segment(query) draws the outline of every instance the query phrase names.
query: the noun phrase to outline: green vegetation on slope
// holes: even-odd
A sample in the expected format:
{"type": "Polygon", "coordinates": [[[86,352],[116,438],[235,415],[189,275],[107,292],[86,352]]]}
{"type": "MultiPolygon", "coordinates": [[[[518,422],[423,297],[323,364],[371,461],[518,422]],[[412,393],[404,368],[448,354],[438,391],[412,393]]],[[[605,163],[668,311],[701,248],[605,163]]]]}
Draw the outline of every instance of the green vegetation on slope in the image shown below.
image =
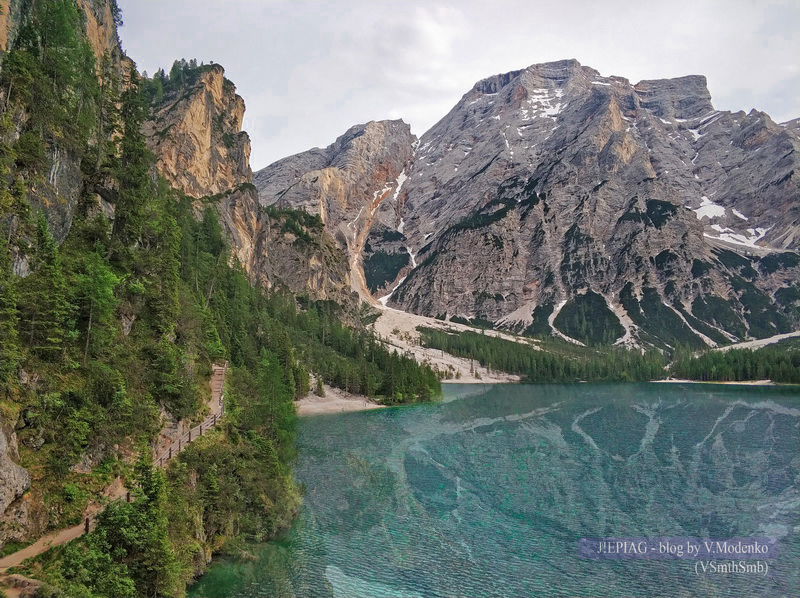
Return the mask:
{"type": "Polygon", "coordinates": [[[646,381],[673,377],[691,380],[720,382],[761,380],[769,379],[775,382],[800,384],[800,339],[793,338],[755,350],[743,349],[731,349],[727,351],[707,351],[696,355],[690,346],[680,345],[668,356],[654,350],[644,354],[619,348],[586,348],[550,340],[541,341],[534,347],[484,334],[468,332],[453,334],[429,328],[419,328],[425,346],[443,350],[458,356],[476,360],[483,366],[519,375],[527,382],[623,381],[646,381]]]}
{"type": "Polygon", "coordinates": [[[710,351],[694,356],[687,352],[679,354],[672,366],[672,373],[674,377],[693,380],[722,382],[762,380],[767,379],[781,383],[800,384],[800,350],[795,344],[788,344],[784,347],[768,346],[756,350],[744,349],[731,349],[727,351],[710,351]]]}
{"type": "Polygon", "coordinates": [[[391,253],[381,250],[377,250],[365,257],[363,265],[366,283],[368,287],[373,293],[395,279],[402,268],[408,266],[410,262],[410,257],[408,253],[391,253]]]}
{"type": "MultiPolygon", "coordinates": [[[[123,91],[110,56],[103,62],[103,85],[97,83],[93,56],[83,35],[82,15],[71,0],[45,0],[29,5],[30,15],[0,74],[8,105],[0,124],[0,286],[0,414],[16,424],[22,463],[32,474],[33,505],[51,530],[80,522],[86,504],[119,475],[136,494],[133,503],[115,503],[99,518],[97,532],[43,556],[31,571],[51,583],[51,596],[180,596],[188,579],[204,569],[209,553],[233,545],[238,535],[264,539],[288,524],[300,501],[290,470],[294,454],[294,399],[307,393],[311,369],[331,384],[394,402],[429,399],[441,392],[434,372],[377,345],[361,328],[353,330],[341,324],[342,310],[333,303],[318,304],[280,292],[268,294],[254,287],[230,255],[213,204],[195,217],[201,203],[180,197],[155,175],[154,162],[141,133],[148,99],[135,72],[123,91]],[[219,428],[188,448],[165,472],[152,470],[144,457],[134,469],[126,459],[130,453],[149,454],[166,412],[174,418],[202,418],[212,362],[230,360],[227,416],[219,428]],[[46,178],[52,159],[64,155],[65,169],[74,164],[76,201],[66,199],[46,178]],[[69,228],[60,230],[60,244],[53,238],[53,223],[71,209],[69,228]]],[[[298,213],[284,219],[314,225],[298,213]]]]}
{"type": "Polygon", "coordinates": [[[566,335],[592,346],[599,345],[611,345],[624,334],[624,330],[615,314],[609,308],[604,298],[591,290],[582,295],[578,295],[565,304],[554,320],[554,325],[566,335]]]}
{"type": "Polygon", "coordinates": [[[614,348],[592,349],[550,341],[539,349],[519,343],[487,335],[470,332],[464,332],[456,335],[429,328],[420,328],[424,345],[443,350],[454,355],[476,360],[483,366],[519,375],[526,381],[536,382],[611,381],[640,381],[664,378],[666,360],[658,351],[651,351],[643,355],[637,352],[614,348]]]}

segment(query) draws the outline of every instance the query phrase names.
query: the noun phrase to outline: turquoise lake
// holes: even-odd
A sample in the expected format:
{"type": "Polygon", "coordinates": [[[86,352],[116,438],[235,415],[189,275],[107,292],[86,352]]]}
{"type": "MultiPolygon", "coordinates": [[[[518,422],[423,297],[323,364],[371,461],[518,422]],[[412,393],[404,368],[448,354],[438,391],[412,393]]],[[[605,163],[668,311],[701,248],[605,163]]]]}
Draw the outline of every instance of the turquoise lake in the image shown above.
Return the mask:
{"type": "Polygon", "coordinates": [[[800,392],[784,388],[683,384],[566,385],[447,385],[442,403],[352,413],[300,418],[297,476],[306,489],[303,510],[284,540],[252,547],[253,560],[219,559],[191,592],[192,597],[450,597],[454,596],[717,597],[800,596],[800,392]],[[587,560],[578,556],[578,539],[586,536],[776,537],[779,554],[768,562],[768,573],[695,573],[695,560],[587,560]]]}

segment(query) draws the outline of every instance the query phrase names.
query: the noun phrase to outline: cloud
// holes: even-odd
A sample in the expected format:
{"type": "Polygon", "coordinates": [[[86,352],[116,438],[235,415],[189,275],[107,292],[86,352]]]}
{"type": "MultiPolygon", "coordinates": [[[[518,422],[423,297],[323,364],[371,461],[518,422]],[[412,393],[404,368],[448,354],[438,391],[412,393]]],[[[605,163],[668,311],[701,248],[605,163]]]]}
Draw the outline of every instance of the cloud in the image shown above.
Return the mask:
{"type": "Polygon", "coordinates": [[[403,118],[418,136],[447,113],[478,79],[541,62],[572,57],[606,75],[617,74],[635,81],[693,74],[706,74],[716,107],[734,110],[756,107],[781,122],[800,115],[800,41],[796,32],[800,9],[794,2],[757,3],[752,0],[674,0],[670,2],[615,0],[564,0],[546,5],[519,0],[403,1],[354,0],[318,2],[295,0],[120,0],[126,24],[121,33],[125,47],[141,67],[151,72],[182,57],[222,63],[247,103],[245,126],[252,138],[254,168],[311,147],[327,145],[353,124],[384,118],[403,118]]]}

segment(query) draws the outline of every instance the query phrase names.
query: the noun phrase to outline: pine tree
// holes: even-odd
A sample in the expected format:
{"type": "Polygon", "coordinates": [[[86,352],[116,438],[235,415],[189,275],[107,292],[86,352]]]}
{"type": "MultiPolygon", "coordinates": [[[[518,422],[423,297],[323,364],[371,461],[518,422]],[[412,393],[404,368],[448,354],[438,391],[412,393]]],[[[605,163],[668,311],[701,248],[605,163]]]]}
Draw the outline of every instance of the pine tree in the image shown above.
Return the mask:
{"type": "Polygon", "coordinates": [[[118,303],[113,291],[120,280],[106,264],[100,255],[93,252],[86,255],[82,273],[77,276],[76,295],[77,303],[80,311],[79,318],[83,323],[84,345],[84,353],[83,360],[85,365],[90,354],[98,354],[103,347],[113,338],[113,333],[109,330],[112,325],[114,312],[118,303]]]}
{"type": "Polygon", "coordinates": [[[0,238],[0,340],[0,389],[4,387],[10,376],[15,373],[21,356],[19,340],[17,328],[19,323],[18,300],[16,280],[11,269],[10,253],[5,239],[0,238]]]}
{"type": "Polygon", "coordinates": [[[115,212],[109,255],[117,258],[138,239],[141,231],[144,208],[153,191],[150,176],[152,157],[146,145],[141,129],[146,116],[146,111],[143,100],[138,88],[139,79],[133,71],[129,87],[121,96],[121,118],[123,133],[120,143],[120,155],[115,174],[119,182],[119,190],[115,205],[115,212]]]}
{"type": "Polygon", "coordinates": [[[33,273],[21,281],[20,287],[21,325],[22,338],[29,346],[33,352],[46,359],[55,360],[63,350],[66,337],[71,330],[69,319],[73,312],[57,246],[49,230],[44,215],[40,212],[37,219],[36,248],[33,257],[33,273]]]}

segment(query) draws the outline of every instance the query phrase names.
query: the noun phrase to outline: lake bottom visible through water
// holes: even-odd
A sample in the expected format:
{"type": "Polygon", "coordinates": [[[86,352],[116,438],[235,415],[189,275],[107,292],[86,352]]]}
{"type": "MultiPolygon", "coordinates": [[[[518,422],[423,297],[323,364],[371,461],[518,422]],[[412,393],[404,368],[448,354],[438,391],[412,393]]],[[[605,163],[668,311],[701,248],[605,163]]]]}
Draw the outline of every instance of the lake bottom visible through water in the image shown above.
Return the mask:
{"type": "Polygon", "coordinates": [[[800,392],[785,388],[685,384],[578,384],[570,385],[448,385],[444,402],[364,412],[300,418],[297,478],[306,488],[303,511],[282,540],[252,547],[253,559],[219,559],[189,593],[193,597],[222,598],[267,596],[324,597],[446,597],[457,596],[716,597],[800,596],[800,392]],[[698,568],[697,559],[596,560],[579,557],[578,542],[583,537],[630,537],[773,538],[777,543],[777,556],[764,560],[769,572],[714,572],[698,568]]]}

